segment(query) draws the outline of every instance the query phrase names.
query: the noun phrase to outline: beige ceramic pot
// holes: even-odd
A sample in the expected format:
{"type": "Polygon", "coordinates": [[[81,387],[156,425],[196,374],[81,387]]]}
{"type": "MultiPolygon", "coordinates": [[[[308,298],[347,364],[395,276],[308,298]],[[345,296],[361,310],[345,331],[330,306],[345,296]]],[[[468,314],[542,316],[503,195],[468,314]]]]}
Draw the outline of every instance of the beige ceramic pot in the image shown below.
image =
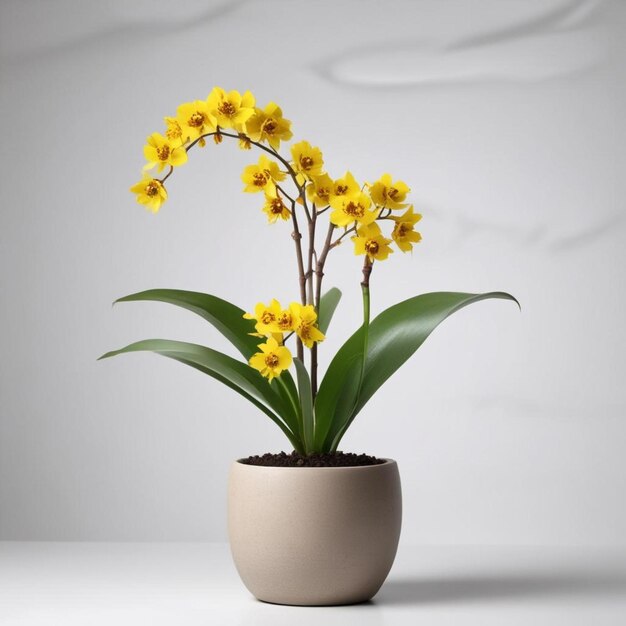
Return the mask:
{"type": "Polygon", "coordinates": [[[388,575],[395,557],[400,533],[402,508],[400,480],[396,461],[386,460],[383,464],[358,467],[267,467],[247,465],[238,461],[232,464],[229,482],[228,513],[230,543],[235,565],[246,587],[259,600],[273,603],[295,605],[330,605],[358,603],[368,600],[375,595],[388,575]]]}

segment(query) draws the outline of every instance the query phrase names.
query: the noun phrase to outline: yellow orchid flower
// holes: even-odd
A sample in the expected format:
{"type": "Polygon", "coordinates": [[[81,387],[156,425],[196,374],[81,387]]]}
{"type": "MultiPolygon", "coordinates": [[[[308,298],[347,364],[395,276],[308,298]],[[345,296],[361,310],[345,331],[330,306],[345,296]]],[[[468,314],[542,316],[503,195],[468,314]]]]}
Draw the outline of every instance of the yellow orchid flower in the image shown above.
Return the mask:
{"type": "Polygon", "coordinates": [[[161,172],[166,165],[175,167],[183,164],[187,162],[187,153],[184,147],[177,145],[159,133],[154,133],[147,138],[147,143],[144,147],[144,156],[148,162],[144,167],[145,171],[157,166],[157,172],[161,172]]]}
{"type": "Polygon", "coordinates": [[[219,87],[215,87],[208,96],[207,103],[210,113],[216,120],[217,125],[222,128],[234,128],[238,130],[243,129],[246,122],[255,112],[255,97],[247,90],[242,96],[238,91],[234,90],[227,93],[225,90],[219,87]]]}
{"type": "Polygon", "coordinates": [[[260,192],[269,189],[273,191],[275,182],[279,182],[285,179],[285,173],[281,172],[277,163],[271,161],[265,156],[261,156],[257,164],[251,165],[246,167],[243,172],[241,178],[245,185],[244,191],[249,193],[260,192]]]}
{"type": "Polygon", "coordinates": [[[357,196],[347,197],[344,196],[341,204],[332,211],[329,218],[332,224],[343,227],[348,226],[356,221],[363,226],[371,223],[376,219],[377,215],[375,211],[370,211],[371,201],[367,194],[360,192],[357,196]]]}
{"type": "Polygon", "coordinates": [[[293,160],[292,164],[294,171],[309,179],[319,176],[323,173],[323,157],[321,151],[318,147],[312,147],[308,141],[302,141],[291,146],[291,152],[293,160]]]}
{"type": "Polygon", "coordinates": [[[317,315],[315,308],[311,305],[303,305],[297,302],[291,302],[290,309],[292,315],[295,332],[302,342],[308,348],[312,348],[314,343],[324,341],[325,335],[316,327],[317,315]]]}
{"type": "Polygon", "coordinates": [[[404,252],[411,251],[414,243],[420,242],[422,238],[420,233],[414,230],[414,225],[422,218],[421,214],[414,214],[412,204],[403,215],[398,217],[393,217],[395,224],[392,234],[393,239],[399,248],[404,252]]]}
{"type": "Polygon", "coordinates": [[[167,191],[160,181],[147,174],[144,174],[142,180],[131,187],[130,191],[136,194],[136,199],[138,203],[144,206],[153,213],[157,213],[162,205],[167,199],[167,191]]]}
{"type": "Polygon", "coordinates": [[[265,192],[265,205],[263,206],[263,210],[267,215],[269,223],[275,223],[279,218],[283,220],[287,220],[291,217],[291,212],[284,203],[282,199],[278,194],[275,189],[267,189],[265,192]]]}
{"type": "Polygon", "coordinates": [[[350,171],[345,173],[344,177],[335,180],[331,189],[329,201],[331,208],[336,209],[340,209],[347,198],[353,198],[361,194],[361,188],[350,171]]]}
{"type": "Polygon", "coordinates": [[[329,205],[330,194],[333,186],[333,181],[327,173],[313,178],[312,182],[307,185],[306,190],[307,197],[310,202],[315,204],[317,208],[322,208],[329,205]]]}
{"type": "Polygon", "coordinates": [[[377,260],[380,261],[385,260],[393,251],[389,246],[392,240],[383,237],[380,228],[375,222],[361,227],[357,229],[357,236],[352,237],[355,247],[355,255],[367,255],[371,261],[377,260]]]}
{"type": "Polygon", "coordinates": [[[255,330],[262,336],[269,335],[275,332],[279,332],[277,321],[283,310],[280,304],[276,299],[272,299],[268,306],[263,303],[259,303],[255,306],[254,313],[245,313],[243,317],[246,319],[256,320],[255,330]]]}
{"type": "Polygon", "coordinates": [[[275,322],[277,330],[281,333],[284,333],[294,331],[299,323],[299,319],[297,313],[294,309],[293,304],[287,309],[282,309],[275,322]]]}
{"type": "Polygon", "coordinates": [[[410,189],[404,182],[400,181],[392,182],[392,178],[390,174],[384,174],[381,178],[370,186],[370,194],[372,199],[376,205],[390,209],[404,209],[407,205],[404,201],[410,189]]]}
{"type": "Polygon", "coordinates": [[[207,134],[214,131],[216,127],[216,122],[215,118],[210,112],[206,101],[197,100],[193,102],[181,104],[177,109],[177,119],[181,127],[186,140],[189,139],[193,141],[202,135],[207,134]]]}
{"type": "Polygon", "coordinates": [[[187,137],[184,132],[182,127],[178,119],[173,117],[165,117],[164,119],[166,126],[165,137],[174,145],[181,146],[187,141],[187,137]]]}
{"type": "Polygon", "coordinates": [[[250,358],[249,363],[252,367],[256,369],[265,377],[270,381],[281,374],[285,370],[289,368],[292,362],[292,356],[289,350],[280,344],[273,337],[269,337],[265,343],[259,345],[260,352],[256,353],[250,358]]]}
{"type": "Polygon", "coordinates": [[[272,101],[263,109],[256,108],[255,113],[245,124],[245,132],[251,139],[258,142],[267,141],[275,150],[279,149],[281,141],[288,141],[293,135],[290,129],[292,122],[282,117],[282,109],[272,101]]]}

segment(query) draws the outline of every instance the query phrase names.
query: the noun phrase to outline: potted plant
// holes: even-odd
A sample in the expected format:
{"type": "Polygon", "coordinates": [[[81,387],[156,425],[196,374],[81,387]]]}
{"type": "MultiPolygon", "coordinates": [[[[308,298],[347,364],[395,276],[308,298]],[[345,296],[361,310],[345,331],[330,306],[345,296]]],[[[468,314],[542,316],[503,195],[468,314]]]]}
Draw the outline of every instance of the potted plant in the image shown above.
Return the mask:
{"type": "Polygon", "coordinates": [[[288,306],[267,298],[248,312],[216,296],[203,293],[157,288],[117,300],[167,302],[194,312],[216,327],[241,355],[240,360],[202,345],[159,339],[140,341],[102,356],[149,350],[190,366],[222,382],[252,403],[281,429],[293,447],[293,453],[266,454],[233,462],[229,487],[229,533],[234,561],[246,587],[258,598],[270,602],[299,605],[345,604],[368,600],[378,591],[393,564],[402,522],[400,481],[396,461],[340,452],[337,448],[350,425],[376,391],[420,346],[441,321],[463,307],[487,298],[516,299],[502,291],[483,294],[444,292],[421,294],[397,304],[370,320],[370,282],[373,268],[397,250],[408,253],[422,238],[414,227],[421,217],[408,201],[409,187],[386,173],[372,183],[359,183],[350,171],[335,179],[325,172],[322,151],[303,140],[292,144],[288,156],[280,152],[281,144],[292,139],[291,125],[275,102],[258,109],[252,93],[227,92],[216,86],[206,99],[182,104],[174,117],[166,117],[164,134],[151,133],[143,150],[147,161],[142,180],[131,188],[140,204],[156,214],[167,197],[166,180],[185,163],[192,148],[234,140],[242,150],[258,149],[260,158],[243,170],[244,191],[262,198],[262,209],[270,223],[285,222],[294,241],[299,294],[288,306]],[[323,377],[318,373],[318,352],[342,293],[337,288],[322,291],[327,258],[341,243],[351,242],[356,256],[363,259],[360,275],[364,320],[333,357],[323,377]]]}

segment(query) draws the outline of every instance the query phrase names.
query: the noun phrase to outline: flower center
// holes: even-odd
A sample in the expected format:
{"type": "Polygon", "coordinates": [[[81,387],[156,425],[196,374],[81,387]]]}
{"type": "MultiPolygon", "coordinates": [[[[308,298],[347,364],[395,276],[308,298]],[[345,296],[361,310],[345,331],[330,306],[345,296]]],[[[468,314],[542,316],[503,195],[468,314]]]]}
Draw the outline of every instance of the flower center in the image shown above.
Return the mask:
{"type": "Polygon", "coordinates": [[[200,112],[194,112],[189,118],[187,123],[190,127],[197,128],[202,127],[205,119],[203,114],[200,112]]]}
{"type": "Polygon", "coordinates": [[[270,209],[271,213],[276,214],[281,214],[284,208],[284,206],[282,202],[279,198],[274,198],[276,199],[272,199],[270,205],[270,209]]]}
{"type": "Polygon", "coordinates": [[[410,229],[409,228],[406,223],[399,223],[397,227],[397,235],[400,237],[404,237],[410,229]]]}
{"type": "Polygon", "coordinates": [[[253,174],[253,183],[254,185],[259,187],[263,187],[267,184],[268,180],[268,176],[265,173],[261,172],[257,172],[253,174]]]}
{"type": "Polygon", "coordinates": [[[329,199],[330,192],[330,188],[321,188],[317,190],[317,194],[319,198],[325,201],[329,199]]]}
{"type": "Polygon", "coordinates": [[[156,151],[158,156],[161,161],[165,161],[169,158],[170,154],[170,147],[167,145],[163,145],[161,146],[156,148],[156,151]]]}
{"type": "Polygon", "coordinates": [[[276,317],[275,316],[272,312],[268,311],[264,311],[261,316],[261,319],[262,323],[267,325],[275,321],[276,317]]]}
{"type": "Polygon", "coordinates": [[[293,324],[293,320],[292,315],[288,312],[284,312],[278,317],[277,324],[281,330],[289,330],[293,324]]]}
{"type": "Polygon", "coordinates": [[[159,185],[156,181],[152,181],[147,184],[145,188],[145,192],[147,196],[152,197],[158,194],[159,189],[159,185]]]}
{"type": "Polygon", "coordinates": [[[344,195],[346,194],[348,190],[348,186],[346,185],[341,185],[341,184],[336,186],[335,195],[344,195]]]}
{"type": "Polygon", "coordinates": [[[373,255],[377,253],[379,250],[379,244],[374,240],[367,240],[366,244],[365,242],[365,247],[368,253],[373,255]]]}
{"type": "Polygon", "coordinates": [[[236,109],[234,105],[228,101],[222,101],[218,107],[218,111],[223,115],[230,117],[236,113],[236,109]]]}
{"type": "Polygon", "coordinates": [[[279,359],[277,355],[273,353],[271,353],[265,356],[265,363],[268,367],[273,368],[275,368],[279,363],[279,359]]]}
{"type": "Polygon", "coordinates": [[[361,204],[351,201],[344,206],[344,212],[349,215],[358,218],[363,216],[365,212],[364,208],[361,204]]]}
{"type": "Polygon", "coordinates": [[[397,188],[391,187],[387,192],[387,194],[386,195],[393,200],[397,197],[399,192],[397,188]]]}
{"type": "Polygon", "coordinates": [[[273,134],[276,131],[277,127],[277,122],[272,118],[268,118],[263,122],[262,127],[262,131],[269,135],[273,134]]]}
{"type": "Polygon", "coordinates": [[[301,156],[300,159],[300,164],[303,170],[309,170],[314,164],[314,160],[309,156],[301,156]]]}

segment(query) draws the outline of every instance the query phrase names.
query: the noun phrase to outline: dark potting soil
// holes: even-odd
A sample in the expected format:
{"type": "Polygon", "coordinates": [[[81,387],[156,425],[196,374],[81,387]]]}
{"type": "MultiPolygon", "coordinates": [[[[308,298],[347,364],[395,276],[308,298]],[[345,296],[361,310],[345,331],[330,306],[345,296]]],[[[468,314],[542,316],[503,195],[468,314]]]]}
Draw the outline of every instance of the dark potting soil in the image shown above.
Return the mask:
{"type": "Polygon", "coordinates": [[[284,452],[276,453],[266,453],[262,455],[254,455],[241,460],[242,463],[250,465],[280,467],[344,467],[367,466],[381,464],[386,460],[364,454],[346,453],[340,451],[332,453],[314,453],[307,455],[302,455],[294,451],[288,454],[284,452]]]}

